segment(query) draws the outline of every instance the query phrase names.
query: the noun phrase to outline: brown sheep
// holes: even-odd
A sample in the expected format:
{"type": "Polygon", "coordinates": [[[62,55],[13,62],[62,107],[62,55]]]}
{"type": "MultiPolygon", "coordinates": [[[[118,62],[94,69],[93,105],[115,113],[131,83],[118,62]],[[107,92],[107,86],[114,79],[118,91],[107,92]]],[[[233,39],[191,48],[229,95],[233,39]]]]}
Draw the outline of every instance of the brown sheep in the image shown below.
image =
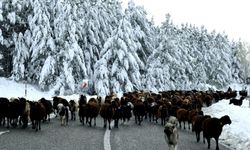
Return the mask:
{"type": "Polygon", "coordinates": [[[189,111],[188,118],[188,126],[190,130],[190,124],[192,124],[192,118],[197,115],[198,115],[198,110],[197,109],[193,109],[189,111]]]}
{"type": "Polygon", "coordinates": [[[87,104],[87,108],[86,113],[87,119],[85,120],[87,120],[90,127],[92,126],[92,119],[94,119],[94,126],[96,126],[96,119],[99,114],[100,108],[98,102],[95,98],[90,98],[87,104]]]}
{"type": "Polygon", "coordinates": [[[176,111],[177,116],[176,116],[179,122],[180,129],[181,127],[181,122],[183,122],[184,124],[184,128],[185,130],[185,122],[187,121],[188,122],[189,111],[185,109],[181,108],[176,111]]]}
{"type": "Polygon", "coordinates": [[[33,102],[29,101],[30,105],[30,119],[32,123],[32,129],[35,129],[35,131],[41,130],[41,120],[43,120],[46,115],[46,109],[42,103],[38,102],[33,102]]]}
{"type": "Polygon", "coordinates": [[[213,138],[216,140],[216,150],[219,150],[218,139],[219,141],[219,136],[220,136],[224,125],[229,124],[231,124],[231,120],[229,116],[227,115],[224,116],[220,118],[209,118],[205,119],[202,125],[203,133],[203,141],[205,144],[205,138],[207,139],[208,147],[209,150],[210,148],[210,139],[213,138]]]}
{"type": "Polygon", "coordinates": [[[192,131],[195,132],[197,141],[198,143],[200,140],[200,133],[202,130],[202,124],[205,119],[210,118],[212,117],[208,115],[203,115],[205,116],[201,115],[196,115],[198,116],[194,116],[192,119],[192,131]]]}
{"type": "Polygon", "coordinates": [[[145,115],[145,107],[142,101],[141,100],[137,100],[136,104],[135,102],[134,105],[133,113],[135,117],[135,123],[139,125],[141,125],[142,120],[143,122],[143,118],[145,115]]]}
{"type": "Polygon", "coordinates": [[[113,118],[114,113],[114,109],[111,104],[112,103],[110,103],[107,101],[101,105],[100,111],[100,115],[103,119],[104,121],[104,128],[106,128],[107,124],[108,121],[109,130],[111,130],[111,122],[113,118]]]}
{"type": "Polygon", "coordinates": [[[165,125],[167,117],[168,117],[168,109],[166,104],[163,104],[159,107],[158,112],[158,117],[161,118],[161,125],[165,125]]]}

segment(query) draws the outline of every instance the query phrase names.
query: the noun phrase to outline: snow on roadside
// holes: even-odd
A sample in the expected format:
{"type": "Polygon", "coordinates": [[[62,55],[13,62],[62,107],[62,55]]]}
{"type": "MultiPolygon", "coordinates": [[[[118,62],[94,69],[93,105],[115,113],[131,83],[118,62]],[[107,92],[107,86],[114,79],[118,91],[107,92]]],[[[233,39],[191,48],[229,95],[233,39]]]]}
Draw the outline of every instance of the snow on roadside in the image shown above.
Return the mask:
{"type": "Polygon", "coordinates": [[[7,130],[5,131],[0,131],[0,135],[10,132],[11,131],[7,130]]]}
{"type": "MultiPolygon", "coordinates": [[[[25,84],[23,83],[16,83],[15,81],[4,78],[0,78],[0,97],[5,97],[9,98],[14,97],[25,97],[25,84]]],[[[49,99],[51,99],[49,92],[43,92],[33,86],[28,84],[27,87],[27,96],[26,98],[30,100],[37,100],[43,97],[49,99]]]]}
{"type": "MultiPolygon", "coordinates": [[[[25,97],[25,84],[23,83],[18,83],[12,80],[0,77],[0,97],[4,97],[8,98],[15,97],[24,97],[31,101],[36,101],[44,97],[45,99],[52,100],[52,96],[56,96],[52,94],[54,93],[48,92],[44,92],[40,90],[35,86],[34,86],[27,84],[27,96],[25,97]]],[[[77,101],[79,98],[79,94],[72,94],[74,95],[59,96],[66,99],[69,101],[69,100],[73,100],[77,101]]],[[[88,100],[89,99],[92,97],[96,97],[97,96],[93,96],[87,95],[88,100]]]]}

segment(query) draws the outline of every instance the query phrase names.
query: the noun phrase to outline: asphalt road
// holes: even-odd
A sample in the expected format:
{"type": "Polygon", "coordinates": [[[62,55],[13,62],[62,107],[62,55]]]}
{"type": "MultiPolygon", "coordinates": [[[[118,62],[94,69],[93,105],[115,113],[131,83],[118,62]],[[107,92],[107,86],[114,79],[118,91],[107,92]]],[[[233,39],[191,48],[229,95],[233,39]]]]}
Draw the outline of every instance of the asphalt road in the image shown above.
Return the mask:
{"type": "MultiPolygon", "coordinates": [[[[0,135],[0,150],[104,150],[104,135],[106,131],[103,127],[103,121],[99,116],[97,119],[97,126],[95,127],[84,126],[80,124],[79,120],[75,121],[69,121],[69,126],[61,126],[58,118],[51,119],[51,122],[42,123],[41,131],[35,132],[30,126],[26,129],[18,128],[14,129],[12,128],[8,129],[9,132],[4,133],[0,135]]],[[[112,150],[167,150],[167,145],[164,139],[163,128],[161,125],[144,121],[141,126],[135,124],[134,120],[132,120],[128,123],[120,124],[119,129],[113,128],[110,133],[110,139],[107,140],[110,141],[110,146],[112,150]]],[[[178,129],[180,136],[178,150],[207,150],[207,144],[197,143],[195,139],[195,134],[188,130],[178,129]]],[[[211,150],[215,149],[215,141],[211,140],[211,150]]],[[[0,126],[0,133],[8,130],[5,128],[0,126]]],[[[229,150],[229,149],[221,145],[220,146],[220,150],[229,150]]]]}

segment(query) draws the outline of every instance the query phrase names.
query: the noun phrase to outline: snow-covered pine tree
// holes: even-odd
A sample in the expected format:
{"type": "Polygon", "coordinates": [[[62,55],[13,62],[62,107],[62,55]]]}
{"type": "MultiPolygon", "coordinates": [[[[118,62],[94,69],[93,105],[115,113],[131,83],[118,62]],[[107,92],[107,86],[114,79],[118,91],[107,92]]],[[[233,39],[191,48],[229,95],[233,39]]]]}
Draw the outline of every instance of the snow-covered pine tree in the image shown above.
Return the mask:
{"type": "Polygon", "coordinates": [[[179,47],[178,31],[176,27],[175,27],[170,19],[170,15],[168,13],[166,16],[166,20],[162,25],[160,31],[160,42],[158,47],[149,58],[147,61],[146,87],[146,89],[151,90],[157,91],[166,90],[177,89],[181,88],[181,85],[185,85],[183,83],[184,78],[186,78],[184,74],[185,70],[183,64],[181,60],[182,54],[181,50],[179,47]],[[180,82],[181,84],[178,83],[180,82]]]}
{"type": "Polygon", "coordinates": [[[101,58],[100,53],[101,49],[103,49],[104,44],[111,35],[112,31],[117,28],[119,20],[121,19],[121,12],[122,14],[121,4],[117,1],[111,0],[101,1],[103,0],[98,0],[94,3],[90,0],[88,0],[83,3],[84,5],[82,6],[85,11],[84,17],[85,21],[82,27],[83,27],[82,33],[83,35],[81,41],[80,47],[83,49],[85,58],[85,63],[87,71],[87,75],[89,80],[89,92],[92,93],[94,92],[93,75],[94,70],[94,66],[95,62],[101,58]]]}
{"type": "MultiPolygon", "coordinates": [[[[157,30],[155,26],[154,28],[153,21],[150,22],[147,17],[147,13],[145,9],[141,6],[136,6],[134,2],[132,0],[128,2],[128,8],[125,9],[125,14],[128,18],[132,27],[136,30],[135,31],[134,33],[138,40],[141,45],[141,48],[137,50],[137,53],[140,59],[143,61],[144,65],[145,67],[146,65],[148,57],[152,54],[152,53],[156,46],[157,40],[157,30]]],[[[146,69],[141,66],[139,67],[141,68],[140,73],[141,73],[143,82],[142,83],[143,85],[141,86],[145,87],[145,83],[146,69]]]]}
{"type": "Polygon", "coordinates": [[[48,85],[49,83],[53,83],[54,77],[53,73],[55,70],[54,66],[55,64],[55,60],[53,60],[55,56],[55,47],[52,30],[50,24],[50,17],[51,19],[50,13],[48,9],[48,5],[49,5],[48,1],[40,0],[34,0],[31,4],[33,12],[27,16],[28,18],[29,30],[24,37],[24,43],[26,43],[26,49],[28,49],[27,67],[26,69],[28,82],[35,83],[33,84],[38,84],[40,88],[44,90],[49,88],[48,85]]]}
{"type": "MultiPolygon", "coordinates": [[[[56,75],[55,79],[52,85],[52,90],[57,94],[66,94],[73,93],[81,91],[80,90],[81,81],[87,77],[87,71],[85,64],[85,60],[83,51],[79,45],[80,40],[82,37],[81,31],[82,27],[81,25],[84,23],[84,19],[79,13],[81,7],[78,7],[75,1],[69,1],[67,0],[63,2],[58,2],[54,4],[55,6],[52,11],[54,15],[53,24],[53,28],[55,39],[56,50],[55,57],[56,62],[54,70],[55,70],[54,74],[56,75]]],[[[53,60],[54,63],[54,59],[53,60]]]]}
{"type": "Polygon", "coordinates": [[[141,46],[137,38],[134,33],[134,30],[131,25],[128,19],[125,16],[121,21],[119,27],[113,32],[112,36],[108,39],[103,48],[100,54],[102,56],[100,60],[95,64],[95,70],[94,74],[95,90],[98,95],[107,95],[111,92],[117,92],[115,93],[123,92],[127,92],[132,91],[137,89],[141,89],[141,81],[140,66],[144,67],[144,63],[140,59],[136,51],[141,48],[141,46]]]}
{"type": "Polygon", "coordinates": [[[216,36],[215,41],[215,50],[217,54],[217,56],[220,56],[214,61],[217,63],[215,67],[215,74],[213,75],[215,80],[218,82],[219,82],[219,86],[216,87],[223,87],[231,83],[232,83],[232,73],[233,67],[232,69],[233,56],[233,52],[231,46],[227,37],[225,34],[218,33],[216,36]]]}
{"type": "MultiPolygon", "coordinates": [[[[220,40],[218,41],[223,42],[218,37],[219,35],[214,31],[209,34],[204,35],[202,43],[202,49],[201,49],[203,56],[203,63],[206,71],[207,79],[206,83],[210,85],[213,85],[219,88],[220,86],[220,88],[228,82],[229,78],[230,75],[231,77],[230,65],[228,66],[229,57],[231,57],[230,49],[227,49],[230,47],[224,47],[220,46],[221,44],[216,40],[220,40]],[[227,70],[228,74],[226,74],[225,70],[226,72],[227,70]],[[225,51],[228,51],[226,54],[225,51]]],[[[224,43],[222,44],[226,44],[228,43],[224,43]]]]}
{"type": "MultiPolygon", "coordinates": [[[[1,48],[1,55],[3,56],[1,60],[3,71],[4,69],[4,76],[8,76],[7,77],[11,76],[11,73],[13,69],[14,64],[19,62],[12,62],[18,59],[13,59],[13,55],[16,53],[14,40],[18,37],[23,36],[21,35],[19,36],[19,33],[24,34],[27,29],[28,29],[27,18],[27,14],[29,14],[31,10],[31,8],[29,4],[29,1],[23,0],[18,1],[16,0],[2,0],[0,3],[0,17],[1,43],[0,42],[1,48]]],[[[21,72],[19,75],[21,77],[25,76],[21,72]]],[[[21,63],[18,67],[23,67],[21,63]]]]}
{"type": "Polygon", "coordinates": [[[231,72],[235,73],[233,74],[233,78],[237,81],[234,82],[241,82],[246,83],[246,78],[250,76],[249,74],[250,72],[250,48],[249,44],[240,40],[237,42],[235,42],[232,44],[234,57],[233,58],[234,61],[232,63],[234,70],[231,72]]]}
{"type": "Polygon", "coordinates": [[[131,25],[135,30],[135,35],[139,41],[141,45],[141,49],[138,49],[137,54],[138,52],[138,55],[143,62],[146,63],[148,56],[151,54],[155,47],[156,38],[155,37],[155,28],[152,23],[147,19],[147,13],[143,7],[141,6],[136,6],[134,2],[132,0],[128,2],[128,7],[125,11],[125,14],[128,18],[131,24],[131,25]]]}
{"type": "Polygon", "coordinates": [[[196,88],[200,84],[204,84],[206,80],[206,74],[204,68],[202,58],[203,60],[202,52],[201,54],[199,42],[200,32],[198,28],[194,26],[186,24],[182,24],[181,28],[179,30],[179,39],[181,39],[180,45],[180,49],[182,49],[183,53],[183,55],[181,59],[183,61],[185,68],[185,73],[187,77],[187,84],[185,85],[186,89],[192,89],[196,88]]]}
{"type": "Polygon", "coordinates": [[[238,55],[239,50],[240,52],[238,45],[239,47],[239,42],[232,41],[231,46],[233,57],[232,55],[233,59],[232,57],[233,60],[232,65],[232,78],[234,81],[232,82],[237,83],[237,82],[241,83],[244,79],[242,79],[240,73],[241,75],[241,68],[243,68],[240,62],[240,57],[238,55]]]}

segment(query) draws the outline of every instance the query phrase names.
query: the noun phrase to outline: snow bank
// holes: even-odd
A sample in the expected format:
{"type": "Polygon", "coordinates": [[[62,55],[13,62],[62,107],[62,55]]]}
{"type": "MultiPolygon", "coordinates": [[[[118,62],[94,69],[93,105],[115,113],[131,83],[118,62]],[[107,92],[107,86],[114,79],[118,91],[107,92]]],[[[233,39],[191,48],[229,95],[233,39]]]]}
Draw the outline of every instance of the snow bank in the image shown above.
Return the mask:
{"type": "Polygon", "coordinates": [[[204,114],[208,114],[212,116],[212,117],[216,117],[219,118],[225,115],[229,115],[232,121],[232,125],[225,125],[223,128],[222,134],[221,134],[219,142],[229,146],[231,148],[239,150],[245,150],[250,148],[250,122],[249,115],[250,117],[249,99],[247,99],[243,101],[243,105],[241,107],[230,104],[229,106],[229,100],[223,100],[209,107],[205,108],[203,108],[204,114]]]}

